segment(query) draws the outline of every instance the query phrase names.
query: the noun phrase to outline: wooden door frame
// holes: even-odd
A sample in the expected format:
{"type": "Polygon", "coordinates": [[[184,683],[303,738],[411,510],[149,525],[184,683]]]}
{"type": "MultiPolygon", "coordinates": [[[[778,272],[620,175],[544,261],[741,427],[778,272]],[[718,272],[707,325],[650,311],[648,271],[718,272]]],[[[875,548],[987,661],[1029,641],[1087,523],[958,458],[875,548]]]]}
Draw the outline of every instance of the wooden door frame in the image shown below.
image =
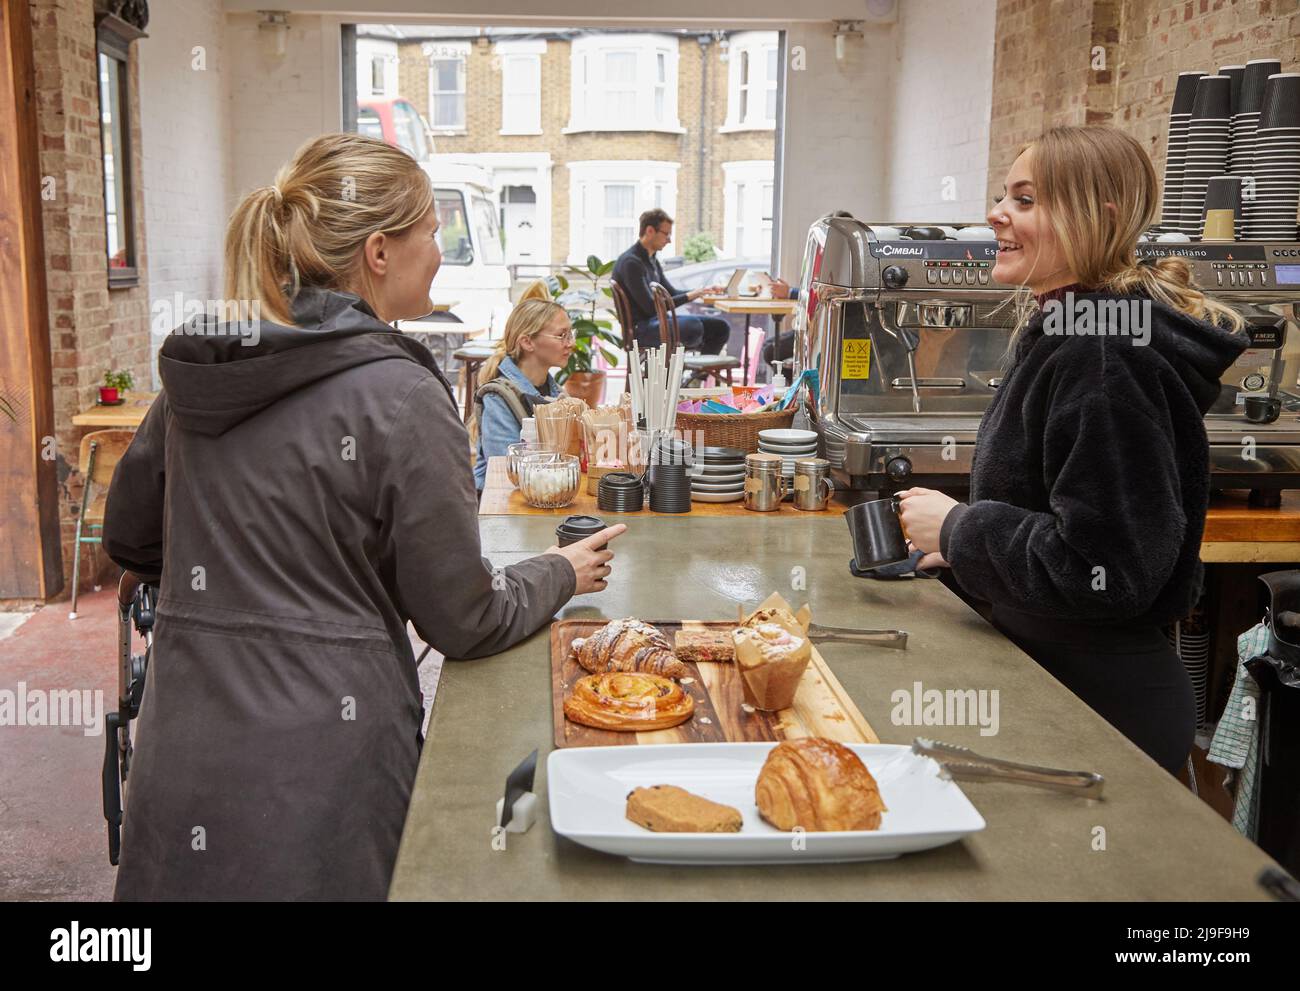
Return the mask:
{"type": "Polygon", "coordinates": [[[49,599],[64,587],[55,453],[52,367],[46,291],[38,127],[29,0],[0,0],[0,385],[16,416],[16,422],[0,414],[0,557],[0,599],[49,599]]]}

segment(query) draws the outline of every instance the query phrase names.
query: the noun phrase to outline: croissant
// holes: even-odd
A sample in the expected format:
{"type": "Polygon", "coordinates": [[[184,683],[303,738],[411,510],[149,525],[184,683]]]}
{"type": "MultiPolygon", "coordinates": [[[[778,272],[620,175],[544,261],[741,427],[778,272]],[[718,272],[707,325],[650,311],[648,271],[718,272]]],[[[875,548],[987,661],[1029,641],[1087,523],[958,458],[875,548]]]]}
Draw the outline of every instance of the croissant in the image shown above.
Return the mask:
{"type": "Polygon", "coordinates": [[[760,772],[756,787],[756,803],[762,817],[778,829],[788,831],[798,826],[808,831],[876,830],[881,825],[881,813],[887,810],[881,798],[876,781],[858,756],[847,747],[835,741],[822,738],[805,738],[782,742],[772,749],[760,772]]]}
{"type": "Polygon", "coordinates": [[[587,638],[574,639],[571,649],[578,663],[587,670],[596,673],[611,671],[641,671],[677,679],[687,676],[689,672],[685,665],[677,659],[672,647],[664,635],[656,628],[633,618],[628,618],[610,622],[587,638]]]}
{"type": "Polygon", "coordinates": [[[572,721],[597,728],[616,731],[650,731],[676,726],[690,719],[693,713],[694,701],[678,684],[667,678],[642,672],[608,672],[584,676],[575,685],[572,693],[563,703],[564,714],[572,721]]]}

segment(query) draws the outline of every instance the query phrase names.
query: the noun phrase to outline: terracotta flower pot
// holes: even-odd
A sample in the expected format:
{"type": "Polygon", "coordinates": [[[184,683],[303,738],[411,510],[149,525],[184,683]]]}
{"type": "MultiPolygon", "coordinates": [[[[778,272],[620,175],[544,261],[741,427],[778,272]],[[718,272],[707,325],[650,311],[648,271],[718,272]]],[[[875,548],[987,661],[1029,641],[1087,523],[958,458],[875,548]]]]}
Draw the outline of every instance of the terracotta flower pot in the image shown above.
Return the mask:
{"type": "Polygon", "coordinates": [[[572,373],[564,383],[563,390],[567,395],[583,399],[591,408],[599,405],[603,396],[607,373],[603,370],[572,373]]]}
{"type": "Polygon", "coordinates": [[[119,398],[119,391],[117,388],[103,387],[99,387],[100,404],[112,404],[117,402],[119,398]]]}

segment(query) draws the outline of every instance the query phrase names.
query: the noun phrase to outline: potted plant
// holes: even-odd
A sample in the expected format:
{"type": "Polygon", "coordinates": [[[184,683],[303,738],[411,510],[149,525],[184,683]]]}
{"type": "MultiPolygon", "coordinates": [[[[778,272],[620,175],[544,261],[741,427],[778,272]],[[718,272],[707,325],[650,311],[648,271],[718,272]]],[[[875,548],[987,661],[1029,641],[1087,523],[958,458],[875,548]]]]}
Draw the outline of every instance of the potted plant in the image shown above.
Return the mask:
{"type": "Polygon", "coordinates": [[[590,287],[572,288],[564,276],[556,276],[551,283],[551,295],[566,308],[572,323],[574,335],[574,347],[568,363],[557,375],[557,382],[562,385],[566,394],[581,398],[591,406],[599,404],[604,391],[606,371],[592,368],[597,350],[610,365],[618,365],[620,351],[607,348],[604,343],[621,350],[623,340],[613,333],[611,320],[597,314],[610,312],[602,304],[606,298],[612,298],[612,290],[602,282],[614,268],[614,262],[602,262],[595,254],[587,258],[587,269],[569,265],[568,269],[574,276],[586,279],[590,287]]]}
{"type": "Polygon", "coordinates": [[[99,389],[99,402],[103,405],[115,405],[123,400],[123,393],[133,388],[133,377],[129,371],[121,371],[117,372],[110,370],[105,372],[104,383],[99,389]]]}

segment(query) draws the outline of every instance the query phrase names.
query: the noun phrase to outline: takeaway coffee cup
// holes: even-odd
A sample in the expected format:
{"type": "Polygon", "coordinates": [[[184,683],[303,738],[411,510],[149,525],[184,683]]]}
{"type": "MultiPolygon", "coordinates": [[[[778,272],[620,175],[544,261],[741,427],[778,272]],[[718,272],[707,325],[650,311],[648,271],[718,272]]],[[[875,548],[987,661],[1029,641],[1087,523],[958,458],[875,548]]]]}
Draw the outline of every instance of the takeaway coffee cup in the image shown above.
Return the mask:
{"type": "Polygon", "coordinates": [[[853,544],[855,566],[860,572],[908,560],[910,556],[899,516],[899,500],[894,497],[859,504],[850,508],[845,514],[853,544]]]}
{"type": "Polygon", "coordinates": [[[596,517],[583,515],[572,515],[567,517],[556,529],[557,546],[564,547],[601,532],[608,524],[596,517]]]}

